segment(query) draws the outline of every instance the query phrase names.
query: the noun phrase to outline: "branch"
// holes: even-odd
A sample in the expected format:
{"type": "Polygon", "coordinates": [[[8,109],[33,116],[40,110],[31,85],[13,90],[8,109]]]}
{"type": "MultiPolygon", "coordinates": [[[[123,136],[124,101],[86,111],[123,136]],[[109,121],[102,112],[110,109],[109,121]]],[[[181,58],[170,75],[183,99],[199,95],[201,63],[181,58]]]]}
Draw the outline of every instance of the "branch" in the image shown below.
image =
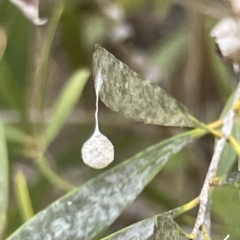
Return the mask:
{"type": "Polygon", "coordinates": [[[238,72],[239,83],[236,92],[233,99],[232,107],[228,112],[226,116],[223,121],[222,134],[223,134],[221,138],[217,140],[214,153],[203,185],[199,198],[200,202],[199,209],[196,221],[193,229],[191,234],[191,238],[189,239],[196,239],[197,234],[199,233],[199,229],[203,227],[204,220],[206,213],[207,205],[209,197],[210,183],[211,178],[215,177],[217,169],[223,149],[231,134],[234,122],[235,113],[234,108],[235,104],[238,100],[240,97],[240,76],[238,72]]]}

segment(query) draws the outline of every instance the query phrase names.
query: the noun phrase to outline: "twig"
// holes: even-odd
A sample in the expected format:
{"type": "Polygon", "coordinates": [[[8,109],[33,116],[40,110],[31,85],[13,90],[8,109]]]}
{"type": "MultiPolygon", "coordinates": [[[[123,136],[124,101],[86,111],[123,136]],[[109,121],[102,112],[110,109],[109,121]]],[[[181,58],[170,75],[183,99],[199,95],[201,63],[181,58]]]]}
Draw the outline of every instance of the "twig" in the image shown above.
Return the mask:
{"type": "MultiPolygon", "coordinates": [[[[220,160],[221,154],[225,145],[228,140],[233,128],[235,112],[233,108],[233,107],[228,111],[228,112],[226,116],[223,121],[222,133],[223,135],[219,140],[218,138],[216,145],[214,153],[207,173],[201,192],[199,198],[200,202],[199,209],[196,221],[193,229],[191,235],[192,237],[189,239],[195,239],[199,232],[199,230],[203,225],[206,212],[207,205],[209,197],[210,183],[211,178],[215,177],[218,165],[220,160]]],[[[232,106],[234,106],[240,97],[240,80],[233,100],[232,106]]],[[[239,75],[238,78],[240,78],[239,75]]]]}

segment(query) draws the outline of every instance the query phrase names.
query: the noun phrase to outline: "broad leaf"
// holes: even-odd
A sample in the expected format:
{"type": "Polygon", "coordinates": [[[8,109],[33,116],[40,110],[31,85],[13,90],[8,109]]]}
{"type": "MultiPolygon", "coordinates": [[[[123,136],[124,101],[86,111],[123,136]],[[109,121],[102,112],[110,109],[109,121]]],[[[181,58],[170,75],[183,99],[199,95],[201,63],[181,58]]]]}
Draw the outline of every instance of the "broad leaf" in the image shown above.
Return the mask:
{"type": "Polygon", "coordinates": [[[100,91],[100,98],[110,109],[125,115],[126,117],[131,118],[137,121],[142,121],[146,123],[170,126],[196,126],[197,120],[188,112],[187,108],[177,101],[158,86],[153,84],[148,80],[143,78],[117,59],[105,49],[98,45],[96,45],[94,55],[93,53],[94,75],[102,80],[102,85],[100,91]]]}
{"type": "Polygon", "coordinates": [[[85,69],[83,69],[75,72],[66,85],[63,90],[59,98],[56,102],[54,109],[53,116],[52,116],[48,127],[46,131],[46,142],[48,146],[54,139],[58,133],[59,133],[66,121],[76,104],[78,100],[81,95],[85,85],[89,77],[89,71],[85,69]]]}
{"type": "Polygon", "coordinates": [[[171,156],[179,151],[190,142],[204,134],[204,130],[197,129],[174,137],[150,147],[144,151],[127,160],[121,164],[97,177],[79,188],[71,192],[51,205],[47,208],[38,214],[24,225],[14,234],[8,240],[28,240],[32,239],[36,240],[45,238],[54,239],[84,239],[89,240],[95,237],[112,223],[129,204],[133,202],[143,189],[156,175],[163,167],[171,156]]]}
{"type": "Polygon", "coordinates": [[[0,238],[5,226],[6,220],[6,216],[8,200],[8,162],[7,149],[5,136],[4,129],[4,125],[1,120],[0,123],[0,192],[1,190],[0,197],[0,238]]]}

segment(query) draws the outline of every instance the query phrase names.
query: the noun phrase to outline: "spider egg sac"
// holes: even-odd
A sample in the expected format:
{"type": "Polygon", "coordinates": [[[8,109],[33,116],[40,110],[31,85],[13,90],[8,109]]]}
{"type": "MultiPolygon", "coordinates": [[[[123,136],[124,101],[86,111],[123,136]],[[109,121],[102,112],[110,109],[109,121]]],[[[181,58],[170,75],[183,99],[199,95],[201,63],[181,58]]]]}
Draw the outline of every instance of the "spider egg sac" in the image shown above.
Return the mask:
{"type": "Polygon", "coordinates": [[[114,148],[112,144],[107,137],[100,133],[100,131],[96,131],[84,144],[81,151],[82,153],[83,162],[93,168],[99,169],[104,168],[110,164],[114,159],[114,148]]]}

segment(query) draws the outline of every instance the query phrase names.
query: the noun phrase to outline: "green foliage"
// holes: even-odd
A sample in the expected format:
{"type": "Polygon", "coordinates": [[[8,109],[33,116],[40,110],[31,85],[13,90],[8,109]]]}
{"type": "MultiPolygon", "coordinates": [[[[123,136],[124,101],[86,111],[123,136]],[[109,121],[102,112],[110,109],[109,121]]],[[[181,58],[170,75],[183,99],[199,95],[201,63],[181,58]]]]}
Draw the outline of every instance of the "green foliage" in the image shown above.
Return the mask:
{"type": "Polygon", "coordinates": [[[60,236],[66,239],[71,239],[75,236],[81,239],[92,239],[109,226],[118,216],[139,194],[143,189],[156,175],[163,167],[171,156],[179,151],[192,140],[201,136],[204,132],[195,130],[169,139],[149,148],[124,162],[114,168],[95,178],[79,188],[69,193],[38,214],[27,223],[9,239],[39,239],[45,236],[51,236],[52,238],[60,236]]]}
{"type": "Polygon", "coordinates": [[[8,173],[9,169],[8,165],[9,165],[8,161],[8,157],[7,150],[5,134],[4,129],[4,125],[1,120],[0,123],[0,188],[2,192],[0,195],[0,236],[1,236],[6,224],[7,216],[8,199],[8,195],[9,181],[8,182],[9,177],[8,173]]]}
{"type": "Polygon", "coordinates": [[[163,90],[157,86],[152,84],[149,80],[143,78],[139,75],[131,70],[124,64],[115,58],[114,56],[96,44],[93,56],[93,64],[95,79],[100,78],[102,79],[102,83],[100,91],[100,99],[112,110],[122,114],[137,121],[142,121],[146,123],[169,126],[195,126],[197,121],[188,111],[187,108],[170,96],[163,90]]]}
{"type": "Polygon", "coordinates": [[[68,82],[56,103],[54,107],[53,114],[50,120],[50,122],[46,130],[46,145],[48,146],[55,138],[64,125],[68,117],[72,111],[78,100],[81,95],[85,85],[89,77],[89,71],[85,69],[81,70],[79,70],[75,72],[68,82]]]}
{"type": "MultiPolygon", "coordinates": [[[[198,200],[174,209],[173,205],[181,206],[185,200],[198,196],[206,170],[206,165],[211,157],[209,153],[209,136],[200,141],[195,141],[210,132],[217,135],[216,130],[219,126],[205,125],[200,121],[218,119],[218,110],[223,108],[223,103],[228,99],[220,118],[223,118],[232,105],[230,94],[235,87],[230,71],[216,57],[210,38],[201,38],[196,34],[206,34],[204,22],[209,23],[209,18],[202,15],[196,22],[190,17],[196,6],[180,7],[169,0],[159,1],[115,1],[113,5],[111,1],[55,1],[42,6],[40,15],[47,15],[49,19],[47,26],[37,27],[32,25],[16,7],[7,0],[0,1],[0,31],[3,26],[4,37],[0,34],[0,235],[9,239],[101,239],[107,240],[124,239],[180,239],[180,236],[188,236],[181,230],[193,226],[192,213],[187,216],[173,220],[177,216],[197,206],[198,200]],[[100,104],[100,124],[103,131],[114,144],[116,157],[112,167],[107,170],[92,170],[82,164],[80,157],[80,147],[92,130],[94,98],[93,81],[88,81],[90,77],[90,67],[92,67],[94,80],[101,78],[100,98],[104,104],[116,113],[111,112],[100,104]],[[190,57],[191,38],[200,44],[196,46],[204,54],[197,57],[197,64],[190,57]],[[191,88],[188,81],[187,66],[194,66],[193,70],[196,75],[191,88]],[[134,214],[128,209],[138,201],[142,202],[134,214]],[[147,37],[151,42],[141,49],[136,47],[139,42],[144,42],[147,37]],[[97,38],[106,49],[96,45],[91,66],[90,61],[97,38]],[[186,24],[197,28],[202,25],[201,31],[187,31],[186,24]],[[177,22],[173,21],[184,12],[189,17],[177,22]],[[133,120],[158,126],[148,126],[125,119],[120,114],[133,120]],[[145,76],[151,74],[156,76],[153,84],[145,76]],[[161,126],[180,126],[181,130],[166,128],[161,126]],[[139,19],[145,21],[148,31],[143,33],[144,27],[139,19]],[[187,99],[196,99],[197,109],[187,99]],[[119,37],[115,43],[110,36],[115,34],[119,37]],[[14,182],[15,192],[8,182],[14,182]],[[173,165],[163,168],[170,160],[173,165]],[[122,221],[116,229],[115,221],[122,221]],[[194,117],[190,112],[197,116],[201,116],[201,120],[194,117]],[[188,107],[176,100],[181,99],[188,107]],[[180,150],[194,142],[184,151],[180,150]],[[195,129],[189,130],[181,127],[190,127],[195,129]],[[166,91],[157,85],[165,86],[166,91]],[[151,8],[153,14],[148,14],[151,8]],[[125,214],[129,211],[131,216],[125,214]]],[[[212,212],[217,219],[217,224],[223,224],[226,217],[230,218],[237,205],[229,206],[224,201],[236,203],[237,190],[225,191],[221,188],[219,192],[214,191],[212,212]]],[[[226,174],[218,179],[218,183],[231,184],[239,188],[239,172],[227,174],[234,165],[237,155],[230,144],[226,144],[219,164],[218,175],[226,174]]],[[[231,230],[229,226],[221,225],[221,232],[213,223],[213,232],[218,237],[224,238],[231,230]]],[[[239,124],[236,120],[233,136],[238,139],[239,124]]],[[[231,220],[232,227],[237,227],[238,217],[231,220]]],[[[239,231],[232,231],[234,237],[239,238],[239,231]]]]}

